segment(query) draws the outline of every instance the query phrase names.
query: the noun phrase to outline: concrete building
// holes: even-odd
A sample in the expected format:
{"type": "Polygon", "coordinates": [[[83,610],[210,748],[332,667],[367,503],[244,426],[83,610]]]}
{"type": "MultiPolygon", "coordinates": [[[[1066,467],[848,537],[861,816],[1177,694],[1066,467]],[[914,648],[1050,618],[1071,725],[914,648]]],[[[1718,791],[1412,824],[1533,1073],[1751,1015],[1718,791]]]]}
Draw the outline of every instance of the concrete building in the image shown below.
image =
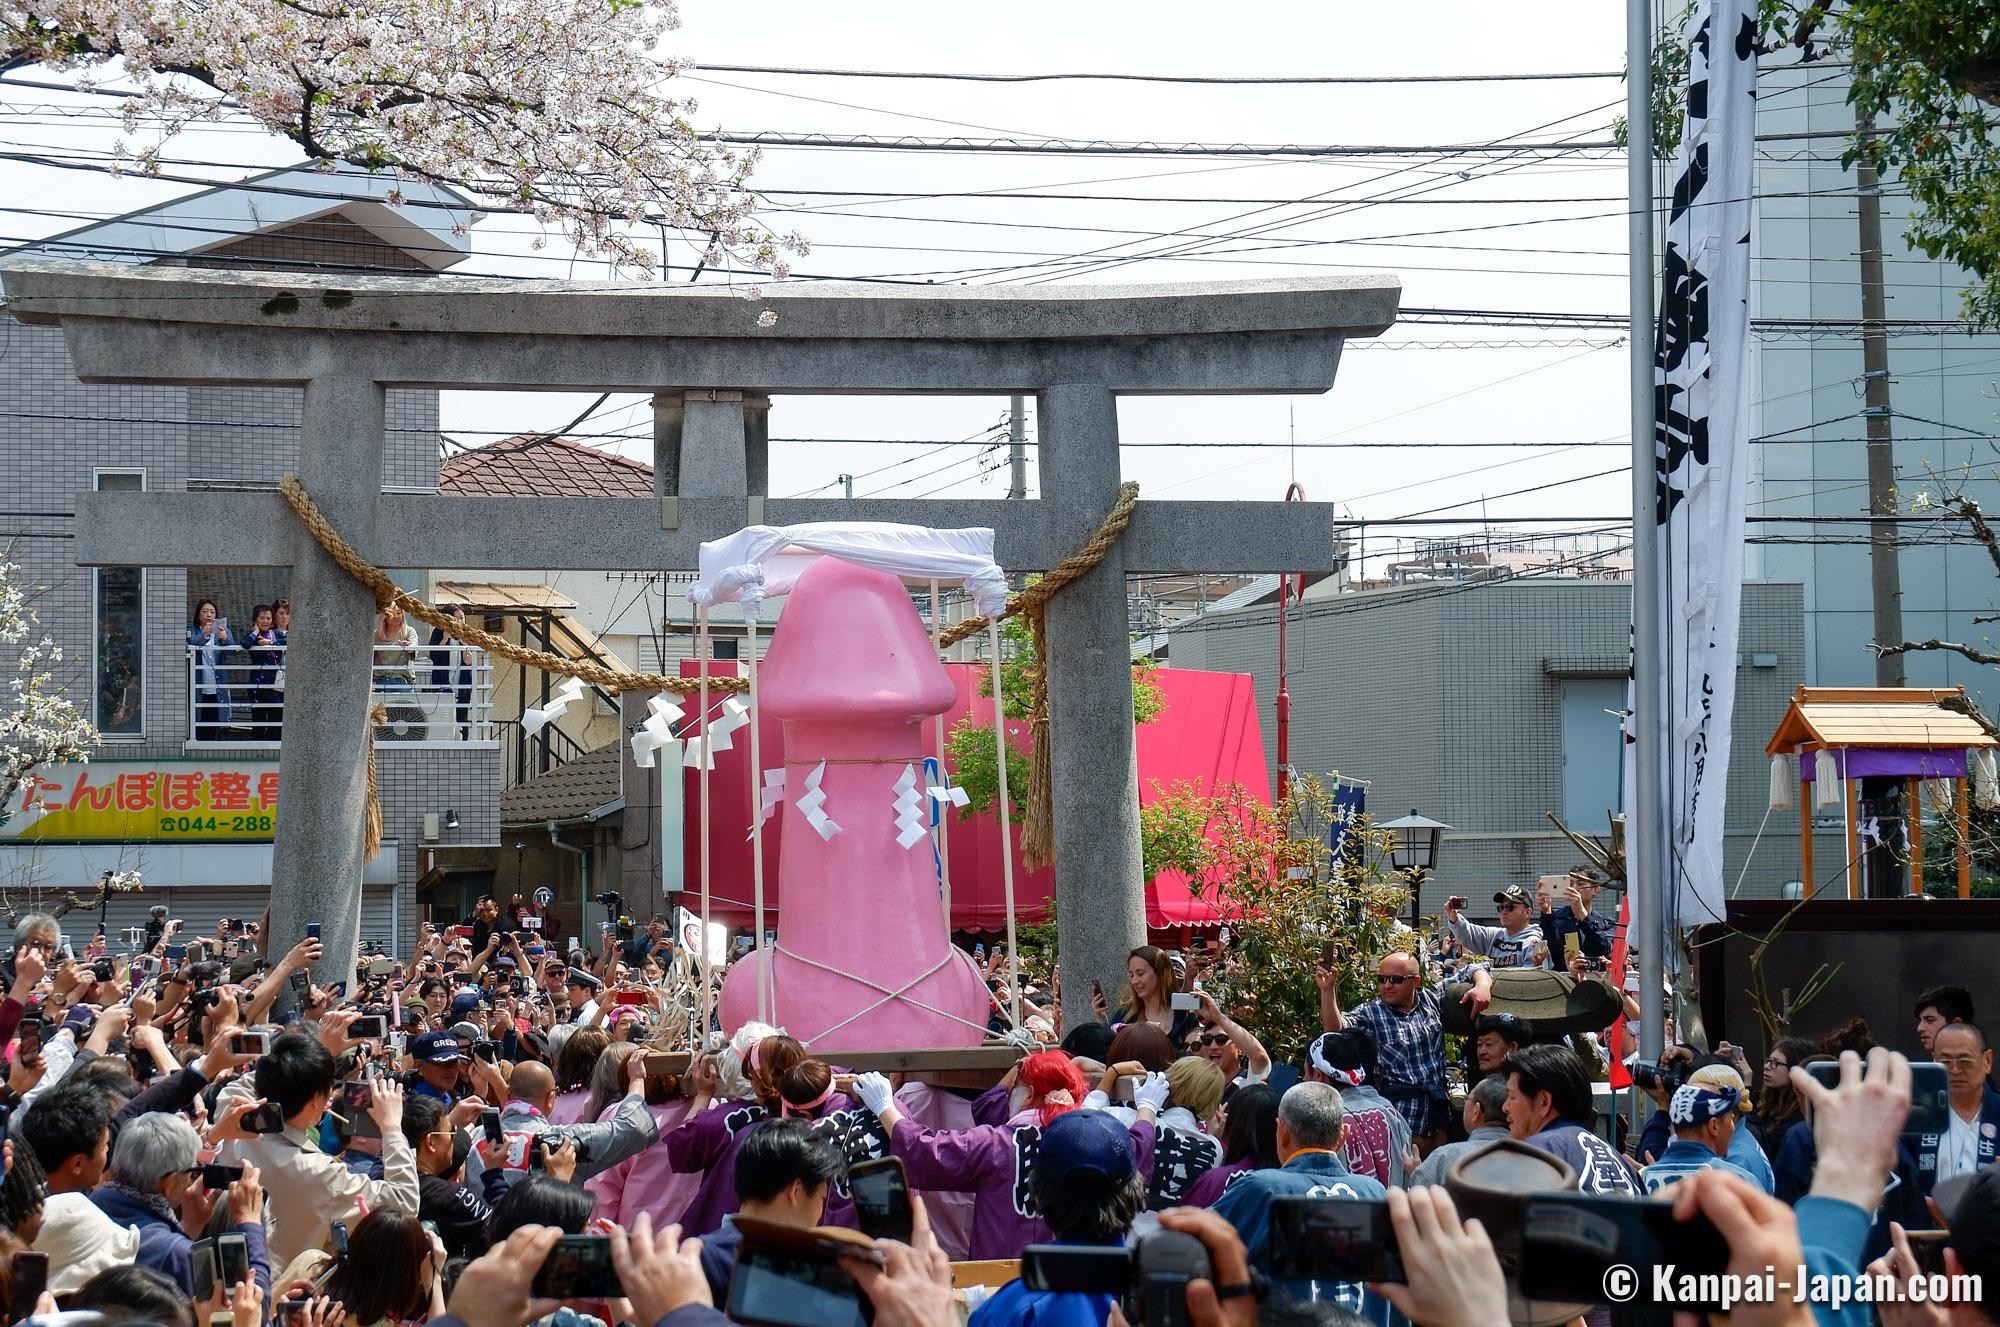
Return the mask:
{"type": "MultiPolygon", "coordinates": [[[[1386,589],[1306,601],[1294,607],[1290,627],[1293,764],[1304,773],[1338,772],[1367,782],[1370,813],[1385,821],[1415,810],[1451,825],[1420,908],[1434,914],[1449,893],[1468,895],[1474,915],[1491,916],[1491,890],[1568,868],[1579,855],[1546,818],[1551,812],[1579,832],[1602,836],[1620,801],[1621,741],[1630,617],[1630,582],[1527,578],[1386,589]]],[[[1727,871],[1744,896],[1776,896],[1799,868],[1796,812],[1774,813],[1765,824],[1768,785],[1762,749],[1805,671],[1799,585],[1761,582],[1745,586],[1727,823],[1727,871]]],[[[1272,729],[1276,650],[1274,609],[1259,607],[1210,615],[1171,634],[1174,666],[1254,674],[1267,734],[1272,729]]],[[[1838,833],[1817,838],[1822,862],[1839,860],[1838,833]]]]}
{"type": "MultiPolygon", "coordinates": [[[[240,640],[253,606],[288,596],[285,571],[226,567],[81,569],[70,559],[78,495],[94,489],[177,491],[266,488],[298,468],[299,392],[278,389],[85,385],[78,381],[59,327],[22,325],[0,313],[0,477],[12,553],[47,631],[63,649],[69,691],[104,736],[88,766],[38,770],[41,782],[17,793],[0,822],[0,910],[22,913],[92,888],[105,870],[140,870],[145,892],[114,897],[106,919],[112,930],[142,922],[149,904],[166,902],[198,929],[223,916],[258,916],[272,890],[272,825],[283,705],[248,705],[249,666],[239,651],[224,656],[221,679],[239,699],[225,724],[197,712],[186,632],[198,600],[212,598],[240,640]]],[[[45,240],[9,256],[52,256],[134,264],[428,274],[457,264],[469,251],[453,224],[477,220],[464,198],[405,183],[405,207],[385,202],[392,179],[287,169],[45,240]]],[[[428,660],[419,655],[415,691],[378,693],[392,705],[391,722],[376,738],[385,844],[363,873],[363,937],[406,950],[414,937],[420,882],[452,874],[470,890],[488,876],[498,832],[498,745],[486,716],[484,661],[466,657],[479,676],[462,715],[449,692],[426,692],[428,660]]],[[[428,493],[437,487],[438,399],[432,391],[389,392],[385,490],[428,493]]],[[[428,589],[425,571],[397,573],[405,585],[428,589]]]]}
{"type": "MultiPolygon", "coordinates": [[[[1851,327],[1829,330],[1761,328],[1753,337],[1751,535],[1750,576],[1801,583],[1807,642],[1803,680],[1822,687],[1876,684],[1867,525],[1828,521],[1868,511],[1861,340],[1851,327]],[[1760,523],[1758,517],[1819,518],[1760,523]]],[[[1857,319],[1861,313],[1855,173],[1839,161],[1854,120],[1842,67],[1814,64],[1760,73],[1755,217],[1752,316],[1759,319],[1857,319]]],[[[2000,501],[1991,439],[1996,435],[1995,383],[2000,381],[2000,336],[1901,327],[1888,337],[1898,502],[1907,511],[1918,493],[1964,490],[1991,511],[2000,501]]],[[[1987,644],[1992,629],[1973,620],[2000,605],[2000,581],[1985,550],[1968,542],[1944,543],[1951,526],[1905,526],[1900,562],[1904,636],[1987,644]]],[[[1948,320],[1958,317],[1966,273],[1908,248],[1902,236],[1910,204],[1891,179],[1882,191],[1886,312],[1890,320],[1948,320]]],[[[1990,715],[2000,703],[2000,674],[1951,654],[1906,655],[1907,682],[1913,686],[1964,684],[1990,715]]]]}

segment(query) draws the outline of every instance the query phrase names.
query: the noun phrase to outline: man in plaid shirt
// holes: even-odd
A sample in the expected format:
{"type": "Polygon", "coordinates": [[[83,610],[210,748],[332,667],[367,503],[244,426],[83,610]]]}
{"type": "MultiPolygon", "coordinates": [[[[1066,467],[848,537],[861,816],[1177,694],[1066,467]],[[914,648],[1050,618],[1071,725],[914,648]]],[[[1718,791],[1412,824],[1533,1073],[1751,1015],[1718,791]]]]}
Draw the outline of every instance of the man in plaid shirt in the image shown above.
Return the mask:
{"type": "MultiPolygon", "coordinates": [[[[1419,1148],[1424,1154],[1444,1141],[1448,1108],[1440,992],[1423,987],[1421,965],[1413,955],[1393,952],[1379,962],[1377,979],[1378,997],[1344,1014],[1339,1005],[1336,973],[1321,965],[1315,975],[1320,989],[1323,1029],[1336,1032],[1351,1026],[1366,1030],[1376,1041],[1382,1081],[1377,1088],[1403,1115],[1419,1148]]],[[[1463,997],[1476,1019],[1491,1000],[1491,977],[1483,968],[1473,973],[1473,988],[1463,997]]]]}

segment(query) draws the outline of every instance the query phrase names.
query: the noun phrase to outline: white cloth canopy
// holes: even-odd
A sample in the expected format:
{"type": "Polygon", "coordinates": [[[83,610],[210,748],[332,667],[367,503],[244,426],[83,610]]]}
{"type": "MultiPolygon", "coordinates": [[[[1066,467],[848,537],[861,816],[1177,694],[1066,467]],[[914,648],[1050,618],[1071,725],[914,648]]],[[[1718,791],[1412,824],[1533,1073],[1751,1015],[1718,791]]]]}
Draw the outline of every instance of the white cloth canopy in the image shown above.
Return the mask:
{"type": "Polygon", "coordinates": [[[984,616],[994,616],[1005,609],[1008,592],[1005,574],[993,558],[994,532],[988,528],[937,530],[912,525],[868,522],[823,522],[780,527],[751,526],[725,538],[700,545],[697,582],[688,590],[688,599],[701,608],[732,601],[740,602],[746,615],[755,615],[763,598],[788,594],[806,568],[823,556],[834,556],[855,564],[913,580],[958,581],[984,616]]]}

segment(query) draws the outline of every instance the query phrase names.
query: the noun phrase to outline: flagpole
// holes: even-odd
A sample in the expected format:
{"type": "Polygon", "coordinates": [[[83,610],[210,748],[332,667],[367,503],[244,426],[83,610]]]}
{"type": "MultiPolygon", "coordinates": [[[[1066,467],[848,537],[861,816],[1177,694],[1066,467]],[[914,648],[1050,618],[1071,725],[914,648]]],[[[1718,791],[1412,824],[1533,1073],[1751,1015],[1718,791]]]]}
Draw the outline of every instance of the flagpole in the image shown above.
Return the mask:
{"type": "Polygon", "coordinates": [[[1667,936],[1664,908],[1669,862],[1663,776],[1669,755],[1663,720],[1662,569],[1657,545],[1654,417],[1655,327],[1652,94],[1651,72],[1652,20],[1650,0],[1627,0],[1627,99],[1633,544],[1634,758],[1633,823],[1628,823],[1626,849],[1628,898],[1634,899],[1640,945],[1640,1055],[1655,1062],[1664,1045],[1663,989],[1667,936]]]}

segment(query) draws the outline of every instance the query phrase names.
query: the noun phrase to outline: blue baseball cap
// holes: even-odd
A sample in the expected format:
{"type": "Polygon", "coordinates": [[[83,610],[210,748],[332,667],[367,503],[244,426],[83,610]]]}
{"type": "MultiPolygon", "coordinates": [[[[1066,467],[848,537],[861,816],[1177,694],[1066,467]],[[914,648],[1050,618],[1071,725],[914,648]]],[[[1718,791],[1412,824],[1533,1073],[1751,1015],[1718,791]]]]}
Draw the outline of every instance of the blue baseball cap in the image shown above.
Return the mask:
{"type": "Polygon", "coordinates": [[[1098,1110],[1078,1109],[1060,1115],[1043,1129],[1035,1166],[1040,1176],[1057,1183],[1074,1173],[1095,1173],[1112,1182],[1120,1182],[1137,1173],[1137,1157],[1128,1128],[1112,1115],[1098,1110]]]}
{"type": "Polygon", "coordinates": [[[446,1064],[461,1061],[468,1058],[455,1035],[448,1031],[434,1031],[421,1034],[411,1041],[410,1054],[419,1061],[435,1064],[446,1064]]]}

